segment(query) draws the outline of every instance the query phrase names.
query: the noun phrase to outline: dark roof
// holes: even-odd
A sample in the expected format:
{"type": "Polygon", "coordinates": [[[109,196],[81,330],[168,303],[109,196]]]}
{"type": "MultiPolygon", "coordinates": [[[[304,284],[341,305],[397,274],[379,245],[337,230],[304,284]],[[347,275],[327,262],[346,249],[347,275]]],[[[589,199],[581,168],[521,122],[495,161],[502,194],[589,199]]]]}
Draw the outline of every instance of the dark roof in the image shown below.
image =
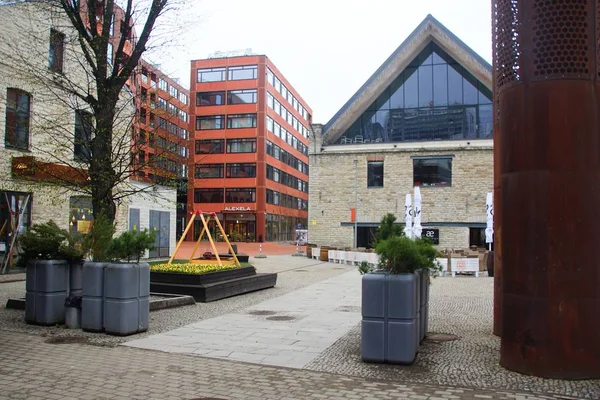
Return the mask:
{"type": "Polygon", "coordinates": [[[482,65],[488,69],[491,74],[492,66],[441,23],[430,14],[429,14],[407,38],[388,58],[374,73],[343,106],[323,127],[322,133],[325,135],[330,126],[352,105],[365,89],[369,87],[371,84],[393,61],[417,36],[422,30],[426,29],[427,25],[431,23],[437,27],[446,34],[464,50],[482,65]]]}

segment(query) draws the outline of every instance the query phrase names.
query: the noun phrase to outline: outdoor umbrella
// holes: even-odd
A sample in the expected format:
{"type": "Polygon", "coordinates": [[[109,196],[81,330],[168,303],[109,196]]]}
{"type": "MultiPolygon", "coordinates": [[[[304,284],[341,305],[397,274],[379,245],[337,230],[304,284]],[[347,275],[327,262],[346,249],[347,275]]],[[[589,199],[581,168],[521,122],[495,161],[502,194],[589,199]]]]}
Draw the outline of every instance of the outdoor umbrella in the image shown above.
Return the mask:
{"type": "Polygon", "coordinates": [[[422,202],[421,198],[420,187],[416,186],[414,189],[414,221],[413,232],[414,238],[421,238],[422,233],[421,216],[421,206],[422,202]]]}
{"type": "Polygon", "coordinates": [[[411,194],[409,193],[410,194],[406,194],[405,205],[405,226],[404,230],[405,234],[408,238],[412,238],[412,205],[411,194]]]}
{"type": "Polygon", "coordinates": [[[485,233],[486,237],[486,243],[490,243],[489,247],[491,248],[491,244],[493,241],[493,235],[494,231],[493,226],[493,196],[492,192],[488,192],[486,200],[486,207],[487,221],[485,233]]]}

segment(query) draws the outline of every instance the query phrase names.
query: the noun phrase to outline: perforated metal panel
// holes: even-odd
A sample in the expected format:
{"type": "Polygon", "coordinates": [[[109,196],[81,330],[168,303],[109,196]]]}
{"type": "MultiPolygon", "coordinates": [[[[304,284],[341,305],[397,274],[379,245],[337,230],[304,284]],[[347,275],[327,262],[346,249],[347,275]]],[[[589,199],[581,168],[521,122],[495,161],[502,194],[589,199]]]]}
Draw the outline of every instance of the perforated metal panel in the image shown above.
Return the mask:
{"type": "Polygon", "coordinates": [[[534,78],[541,78],[566,77],[571,78],[580,77],[589,79],[593,57],[594,48],[593,39],[593,21],[590,14],[593,1],[586,0],[535,0],[532,5],[531,28],[531,34],[533,45],[533,64],[532,73],[534,78]]]}
{"type": "Polygon", "coordinates": [[[520,16],[518,0],[502,1],[504,0],[496,0],[493,5],[494,31],[494,49],[493,47],[495,63],[496,84],[499,89],[506,85],[520,80],[520,53],[519,30],[520,16]]]}

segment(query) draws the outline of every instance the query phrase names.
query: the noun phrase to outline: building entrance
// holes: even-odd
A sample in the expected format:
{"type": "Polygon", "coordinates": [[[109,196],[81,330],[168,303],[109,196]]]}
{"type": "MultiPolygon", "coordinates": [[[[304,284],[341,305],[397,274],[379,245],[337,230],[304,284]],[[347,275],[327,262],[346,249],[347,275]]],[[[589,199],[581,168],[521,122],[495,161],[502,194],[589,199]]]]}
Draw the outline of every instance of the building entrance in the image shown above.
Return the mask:
{"type": "Polygon", "coordinates": [[[256,242],[256,220],[255,214],[226,214],[225,217],[224,229],[231,242],[256,242]]]}

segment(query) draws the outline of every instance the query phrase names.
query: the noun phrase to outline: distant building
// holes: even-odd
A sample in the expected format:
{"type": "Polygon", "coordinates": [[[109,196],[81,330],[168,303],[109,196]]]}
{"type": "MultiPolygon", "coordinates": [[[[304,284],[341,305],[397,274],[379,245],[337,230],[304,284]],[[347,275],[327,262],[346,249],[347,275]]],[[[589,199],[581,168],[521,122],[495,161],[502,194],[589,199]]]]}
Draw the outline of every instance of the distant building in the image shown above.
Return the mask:
{"type": "Polygon", "coordinates": [[[435,240],[439,248],[466,248],[473,245],[485,247],[486,195],[493,187],[493,147],[492,76],[491,66],[434,18],[429,15],[326,125],[313,124],[310,148],[309,242],[321,245],[353,246],[354,224],[350,214],[357,196],[357,247],[370,247],[381,218],[387,213],[396,214],[399,223],[404,222],[405,195],[412,192],[414,186],[420,186],[423,200],[422,213],[424,233],[435,240]]]}
{"type": "MultiPolygon", "coordinates": [[[[247,56],[194,60],[191,64],[191,81],[190,96],[194,104],[190,109],[190,116],[195,125],[193,148],[194,153],[190,167],[189,209],[216,212],[230,238],[237,241],[282,241],[295,239],[295,230],[299,227],[306,229],[308,201],[308,137],[312,111],[292,86],[266,56],[247,56]]],[[[199,222],[189,240],[201,234],[199,222]]]]}

